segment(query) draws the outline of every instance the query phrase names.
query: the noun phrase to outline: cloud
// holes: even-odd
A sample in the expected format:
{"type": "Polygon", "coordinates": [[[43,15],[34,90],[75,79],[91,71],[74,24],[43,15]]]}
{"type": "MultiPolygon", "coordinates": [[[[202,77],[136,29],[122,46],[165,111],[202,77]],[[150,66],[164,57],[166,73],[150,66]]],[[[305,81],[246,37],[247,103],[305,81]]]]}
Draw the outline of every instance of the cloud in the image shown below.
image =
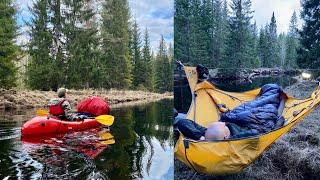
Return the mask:
{"type": "Polygon", "coordinates": [[[129,0],[131,11],[132,16],[136,19],[142,33],[140,34],[144,34],[145,28],[148,28],[150,36],[150,43],[154,51],[156,51],[159,45],[159,41],[162,35],[164,36],[165,40],[168,44],[173,42],[173,22],[174,0],[138,0],[140,1],[134,0],[129,0]]]}
{"type": "MultiPolygon", "coordinates": [[[[258,28],[262,27],[260,26],[265,26],[266,23],[270,23],[272,12],[276,13],[275,14],[276,19],[277,23],[278,33],[285,32],[287,32],[289,27],[290,19],[294,11],[295,10],[299,19],[300,19],[300,0],[252,0],[252,8],[255,12],[254,13],[254,19],[256,20],[258,28]]],[[[301,20],[299,20],[299,26],[301,26],[301,20]]]]}

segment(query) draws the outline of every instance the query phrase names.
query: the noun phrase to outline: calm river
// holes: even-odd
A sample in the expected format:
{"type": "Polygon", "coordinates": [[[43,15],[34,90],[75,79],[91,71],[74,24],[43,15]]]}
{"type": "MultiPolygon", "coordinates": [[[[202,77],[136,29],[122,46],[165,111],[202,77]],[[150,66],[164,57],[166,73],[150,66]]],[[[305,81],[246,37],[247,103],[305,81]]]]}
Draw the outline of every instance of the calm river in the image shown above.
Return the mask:
{"type": "Polygon", "coordinates": [[[115,108],[111,109],[111,114],[116,117],[115,122],[109,131],[106,129],[95,129],[84,132],[71,133],[63,136],[55,137],[40,137],[29,139],[21,139],[20,134],[20,128],[25,121],[34,116],[35,110],[11,112],[2,112],[0,116],[0,178],[3,179],[104,179],[173,179],[173,157],[172,100],[163,100],[147,104],[129,107],[115,108]]]}

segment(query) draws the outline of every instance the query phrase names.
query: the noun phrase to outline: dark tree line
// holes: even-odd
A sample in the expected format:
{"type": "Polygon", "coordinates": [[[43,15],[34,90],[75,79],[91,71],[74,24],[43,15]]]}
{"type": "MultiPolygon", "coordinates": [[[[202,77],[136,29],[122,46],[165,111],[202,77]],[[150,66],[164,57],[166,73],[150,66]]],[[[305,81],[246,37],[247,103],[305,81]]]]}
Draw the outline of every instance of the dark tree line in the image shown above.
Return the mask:
{"type": "Polygon", "coordinates": [[[14,16],[16,12],[14,7],[13,6],[13,1],[9,0],[3,0],[1,1],[0,2],[0,88],[10,88],[16,85],[16,71],[17,71],[15,67],[14,62],[17,58],[18,52],[18,48],[14,43],[14,39],[16,38],[17,32],[17,28],[14,16]]]}
{"type": "Polygon", "coordinates": [[[287,34],[282,34],[278,35],[276,17],[273,12],[269,23],[262,27],[258,30],[255,22],[253,18],[253,12],[250,0],[233,0],[229,3],[225,0],[175,0],[175,59],[181,60],[182,62],[194,65],[199,63],[215,68],[244,68],[267,67],[297,68],[297,51],[299,47],[299,35],[297,27],[297,14],[294,12],[291,18],[289,30],[287,34]]]}
{"type": "MultiPolygon", "coordinates": [[[[100,88],[137,89],[163,92],[171,90],[171,86],[160,85],[160,81],[155,80],[159,70],[165,70],[166,77],[171,77],[171,59],[164,61],[162,55],[163,53],[160,45],[157,56],[153,57],[151,50],[148,30],[146,29],[142,38],[140,30],[136,21],[132,22],[130,15],[129,5],[127,0],[103,0],[101,13],[91,6],[90,0],[40,0],[35,2],[31,11],[33,14],[32,22],[28,24],[31,28],[30,35],[31,39],[29,44],[28,51],[30,55],[30,60],[27,67],[27,81],[29,86],[33,89],[40,89],[44,90],[55,89],[62,86],[70,88],[100,88]],[[97,14],[101,15],[101,20],[97,20],[97,14]]],[[[161,80],[167,83],[167,78],[161,80]]],[[[164,43],[161,38],[160,44],[164,43]]]]}

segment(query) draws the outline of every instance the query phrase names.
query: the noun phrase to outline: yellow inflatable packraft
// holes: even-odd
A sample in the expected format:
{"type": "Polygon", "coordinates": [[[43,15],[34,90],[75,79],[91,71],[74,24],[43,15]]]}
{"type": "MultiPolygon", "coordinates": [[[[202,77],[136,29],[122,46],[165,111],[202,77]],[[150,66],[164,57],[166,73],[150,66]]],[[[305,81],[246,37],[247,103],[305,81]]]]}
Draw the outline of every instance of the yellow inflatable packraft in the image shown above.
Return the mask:
{"type": "MultiPolygon", "coordinates": [[[[185,138],[181,133],[175,147],[175,157],[196,171],[201,173],[212,174],[227,174],[240,172],[252,162],[260,155],[274,142],[282,135],[289,131],[295,125],[299,122],[319,105],[320,99],[318,86],[314,91],[309,98],[303,100],[294,98],[288,95],[283,112],[283,116],[286,121],[283,127],[274,130],[268,133],[254,137],[229,140],[215,141],[197,141],[185,138]]],[[[261,89],[257,89],[241,93],[228,92],[218,89],[213,85],[206,81],[198,82],[198,75],[195,67],[184,67],[192,94],[193,98],[191,105],[187,114],[187,119],[194,120],[199,124],[206,127],[213,122],[218,120],[220,113],[228,109],[230,110],[245,102],[252,101],[259,93],[261,89]]]]}

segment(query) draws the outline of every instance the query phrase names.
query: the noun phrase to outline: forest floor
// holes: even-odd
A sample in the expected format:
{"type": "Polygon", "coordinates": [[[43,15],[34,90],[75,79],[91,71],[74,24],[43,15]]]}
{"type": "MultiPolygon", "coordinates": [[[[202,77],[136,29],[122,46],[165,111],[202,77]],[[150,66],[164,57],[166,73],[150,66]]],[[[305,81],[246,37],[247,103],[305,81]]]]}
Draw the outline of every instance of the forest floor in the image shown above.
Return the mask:
{"type": "MultiPolygon", "coordinates": [[[[122,106],[130,105],[138,103],[146,103],[168,98],[173,98],[173,94],[168,92],[161,94],[149,92],[142,91],[120,90],[113,90],[115,89],[107,90],[94,90],[90,89],[88,90],[68,90],[67,94],[67,98],[70,102],[72,107],[76,107],[77,103],[86,98],[90,96],[100,96],[106,99],[111,107],[122,106]]],[[[53,91],[43,91],[19,90],[10,89],[12,90],[6,90],[0,89],[0,110],[28,109],[31,108],[45,107],[48,103],[51,98],[55,98],[57,95],[57,93],[53,91]]]]}
{"type": "MultiPolygon", "coordinates": [[[[175,158],[175,169],[174,173],[175,179],[224,179],[233,180],[244,179],[248,180],[253,179],[265,180],[278,179],[319,179],[320,175],[320,108],[317,108],[290,131],[279,139],[255,161],[241,172],[236,174],[221,176],[211,176],[197,173],[175,158]]],[[[285,91],[289,94],[297,98],[304,98],[309,97],[311,93],[316,86],[316,82],[299,82],[286,88],[285,91]]]]}

